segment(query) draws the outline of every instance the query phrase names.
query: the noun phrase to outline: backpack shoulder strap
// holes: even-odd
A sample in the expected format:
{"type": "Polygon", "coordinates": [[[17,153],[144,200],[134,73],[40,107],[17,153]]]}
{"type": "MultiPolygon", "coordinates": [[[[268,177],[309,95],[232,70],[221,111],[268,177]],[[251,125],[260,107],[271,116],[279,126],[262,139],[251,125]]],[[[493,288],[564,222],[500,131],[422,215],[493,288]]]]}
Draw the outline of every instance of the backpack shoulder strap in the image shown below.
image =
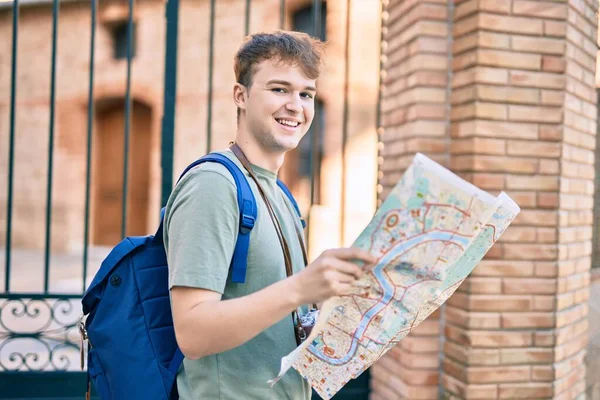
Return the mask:
{"type": "MultiPolygon", "coordinates": [[[[219,153],[211,153],[197,160],[188,166],[181,175],[178,181],[182,179],[185,174],[193,168],[205,162],[216,162],[226,167],[234,179],[237,190],[237,198],[240,215],[238,238],[237,239],[231,264],[232,277],[232,281],[236,283],[244,283],[246,274],[247,264],[247,257],[250,240],[250,233],[255,223],[257,216],[257,207],[254,195],[244,174],[238,166],[230,159],[224,155],[219,153]]],[[[163,230],[163,222],[164,208],[161,212],[161,222],[158,230],[155,236],[156,240],[162,240],[163,230]]]]}
{"type": "Polygon", "coordinates": [[[306,223],[304,219],[303,219],[298,205],[290,190],[289,189],[281,180],[277,179],[277,184],[288,198],[294,207],[299,217],[300,217],[303,228],[306,228],[306,223]]]}

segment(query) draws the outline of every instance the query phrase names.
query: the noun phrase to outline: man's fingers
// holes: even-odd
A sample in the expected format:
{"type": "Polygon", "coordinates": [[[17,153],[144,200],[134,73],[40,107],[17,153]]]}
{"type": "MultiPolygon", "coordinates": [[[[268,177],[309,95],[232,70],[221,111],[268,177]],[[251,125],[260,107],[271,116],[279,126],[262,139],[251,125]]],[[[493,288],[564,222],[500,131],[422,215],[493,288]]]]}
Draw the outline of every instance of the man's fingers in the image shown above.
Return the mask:
{"type": "Polygon", "coordinates": [[[356,279],[357,278],[353,275],[344,273],[336,270],[332,275],[332,279],[337,283],[335,284],[346,284],[351,285],[356,279]]]}
{"type": "Polygon", "coordinates": [[[363,270],[355,264],[339,259],[332,258],[332,265],[335,269],[343,274],[350,276],[356,279],[360,278],[363,274],[363,270]]]}
{"type": "Polygon", "coordinates": [[[331,251],[335,257],[345,260],[357,260],[362,261],[367,264],[372,264],[377,262],[377,258],[369,253],[368,251],[362,249],[356,248],[342,248],[336,249],[331,251]]]}

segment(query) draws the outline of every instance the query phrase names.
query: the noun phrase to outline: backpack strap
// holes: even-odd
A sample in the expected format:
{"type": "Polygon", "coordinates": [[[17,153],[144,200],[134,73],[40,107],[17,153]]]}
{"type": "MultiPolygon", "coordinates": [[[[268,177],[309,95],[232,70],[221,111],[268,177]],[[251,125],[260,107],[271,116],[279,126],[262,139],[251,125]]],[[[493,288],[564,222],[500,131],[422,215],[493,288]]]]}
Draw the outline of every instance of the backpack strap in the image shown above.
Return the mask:
{"type": "MultiPolygon", "coordinates": [[[[188,166],[181,175],[178,181],[182,179],[185,174],[193,168],[205,162],[216,162],[226,167],[233,177],[237,190],[237,197],[240,216],[238,237],[236,243],[231,263],[232,279],[233,283],[244,283],[246,274],[247,264],[247,257],[250,240],[250,233],[254,226],[257,216],[257,207],[254,195],[244,174],[234,162],[226,156],[219,153],[211,153],[197,160],[188,166]]],[[[161,220],[160,225],[156,233],[155,238],[162,241],[163,237],[163,222],[164,208],[161,212],[161,220]]]]}
{"type": "Polygon", "coordinates": [[[184,356],[179,347],[177,347],[168,367],[168,370],[175,375],[177,375],[177,373],[182,362],[184,358],[184,356]]]}
{"type": "Polygon", "coordinates": [[[277,184],[288,198],[294,207],[299,217],[300,217],[303,228],[306,228],[306,223],[304,219],[303,219],[298,205],[290,190],[289,189],[281,180],[277,179],[277,184]]]}

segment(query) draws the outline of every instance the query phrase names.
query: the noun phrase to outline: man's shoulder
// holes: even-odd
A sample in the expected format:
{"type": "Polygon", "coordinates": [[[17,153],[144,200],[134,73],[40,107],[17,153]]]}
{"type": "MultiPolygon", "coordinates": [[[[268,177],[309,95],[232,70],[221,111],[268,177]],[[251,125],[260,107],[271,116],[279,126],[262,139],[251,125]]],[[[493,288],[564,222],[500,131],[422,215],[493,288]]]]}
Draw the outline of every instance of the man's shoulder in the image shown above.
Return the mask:
{"type": "MultiPolygon", "coordinates": [[[[231,173],[226,166],[220,163],[208,161],[210,162],[205,162],[194,167],[187,172],[178,183],[176,187],[189,185],[189,182],[210,184],[214,181],[221,181],[224,179],[235,186],[235,181],[231,173]]],[[[239,166],[231,152],[226,151],[216,152],[225,156],[239,166]]]]}

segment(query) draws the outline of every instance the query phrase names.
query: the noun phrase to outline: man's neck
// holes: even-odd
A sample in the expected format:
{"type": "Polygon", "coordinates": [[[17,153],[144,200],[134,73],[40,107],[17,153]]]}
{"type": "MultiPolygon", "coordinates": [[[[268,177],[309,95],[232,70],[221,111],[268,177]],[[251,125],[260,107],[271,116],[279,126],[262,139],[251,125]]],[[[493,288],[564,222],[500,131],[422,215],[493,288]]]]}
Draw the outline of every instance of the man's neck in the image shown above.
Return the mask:
{"type": "Polygon", "coordinates": [[[252,164],[277,174],[284,161],[284,153],[273,153],[266,151],[255,141],[248,137],[250,135],[243,135],[237,134],[235,141],[242,150],[248,161],[252,164]]]}

